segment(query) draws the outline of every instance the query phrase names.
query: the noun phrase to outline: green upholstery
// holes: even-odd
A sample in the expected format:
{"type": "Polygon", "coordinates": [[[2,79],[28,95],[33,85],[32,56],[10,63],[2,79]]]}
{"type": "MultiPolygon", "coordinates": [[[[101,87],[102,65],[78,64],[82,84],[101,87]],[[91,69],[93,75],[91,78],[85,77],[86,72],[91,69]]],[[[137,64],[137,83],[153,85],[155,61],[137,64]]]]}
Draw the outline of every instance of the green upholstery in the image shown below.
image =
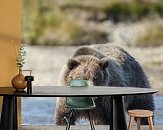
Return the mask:
{"type": "MultiPolygon", "coordinates": [[[[91,109],[95,107],[95,105],[94,100],[90,97],[67,97],[66,100],[66,106],[67,108],[78,109],[83,109],[81,110],[86,109],[91,109]]],[[[71,80],[70,85],[70,87],[87,87],[88,85],[87,80],[81,80],[75,79],[77,80],[71,80]]]]}
{"type": "Polygon", "coordinates": [[[71,80],[70,83],[70,87],[87,87],[88,85],[87,80],[75,79],[76,80],[71,80]]]}
{"type": "Polygon", "coordinates": [[[67,108],[80,109],[91,109],[95,107],[95,106],[94,102],[93,102],[91,97],[85,97],[87,98],[83,97],[69,97],[67,98],[67,102],[66,106],[67,108]]]}

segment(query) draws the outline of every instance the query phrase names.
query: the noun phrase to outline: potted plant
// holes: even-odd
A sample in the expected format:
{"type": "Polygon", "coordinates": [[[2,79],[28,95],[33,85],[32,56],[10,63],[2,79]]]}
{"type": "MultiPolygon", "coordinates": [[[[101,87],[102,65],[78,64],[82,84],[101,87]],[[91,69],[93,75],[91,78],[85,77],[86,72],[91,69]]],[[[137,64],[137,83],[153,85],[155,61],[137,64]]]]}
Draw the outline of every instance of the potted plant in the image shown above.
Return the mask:
{"type": "Polygon", "coordinates": [[[22,71],[23,66],[25,63],[26,50],[25,49],[25,44],[21,44],[20,47],[20,49],[18,53],[18,57],[16,58],[17,64],[17,68],[18,66],[19,71],[22,71]]]}
{"type": "Polygon", "coordinates": [[[13,46],[16,59],[16,62],[18,70],[19,73],[14,77],[13,76],[12,82],[12,86],[18,91],[25,91],[23,90],[27,87],[27,83],[24,78],[25,78],[22,72],[23,65],[25,64],[25,57],[26,55],[25,44],[22,44],[21,42],[20,48],[18,52],[18,55],[13,41],[12,42],[13,46]]]}

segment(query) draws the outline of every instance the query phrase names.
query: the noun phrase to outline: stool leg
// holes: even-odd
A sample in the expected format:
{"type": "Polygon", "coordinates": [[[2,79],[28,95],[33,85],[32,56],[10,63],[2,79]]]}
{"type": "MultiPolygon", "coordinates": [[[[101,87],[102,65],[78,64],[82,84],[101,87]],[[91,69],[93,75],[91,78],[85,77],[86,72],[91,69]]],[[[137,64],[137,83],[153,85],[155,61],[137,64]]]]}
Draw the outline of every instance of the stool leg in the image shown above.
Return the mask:
{"type": "Polygon", "coordinates": [[[132,130],[132,128],[134,121],[134,117],[132,116],[130,116],[129,127],[128,125],[128,130],[132,130]]]}
{"type": "Polygon", "coordinates": [[[137,130],[140,130],[141,118],[139,117],[137,117],[137,130]]]}
{"type": "Polygon", "coordinates": [[[148,117],[148,121],[150,130],[154,130],[153,125],[152,117],[148,117]]]}

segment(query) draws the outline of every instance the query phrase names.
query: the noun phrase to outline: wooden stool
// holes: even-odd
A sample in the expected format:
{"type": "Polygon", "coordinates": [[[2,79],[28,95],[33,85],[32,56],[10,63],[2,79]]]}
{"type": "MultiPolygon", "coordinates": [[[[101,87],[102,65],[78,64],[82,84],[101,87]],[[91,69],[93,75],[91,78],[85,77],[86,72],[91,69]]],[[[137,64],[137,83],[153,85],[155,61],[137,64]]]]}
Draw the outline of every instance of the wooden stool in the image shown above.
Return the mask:
{"type": "Polygon", "coordinates": [[[152,115],[153,117],[153,112],[148,110],[129,110],[128,113],[130,117],[130,122],[129,123],[128,130],[132,130],[132,128],[134,121],[134,117],[138,118],[137,119],[137,130],[141,130],[140,129],[141,118],[144,117],[148,118],[148,121],[150,130],[154,130],[153,126],[152,115]]]}

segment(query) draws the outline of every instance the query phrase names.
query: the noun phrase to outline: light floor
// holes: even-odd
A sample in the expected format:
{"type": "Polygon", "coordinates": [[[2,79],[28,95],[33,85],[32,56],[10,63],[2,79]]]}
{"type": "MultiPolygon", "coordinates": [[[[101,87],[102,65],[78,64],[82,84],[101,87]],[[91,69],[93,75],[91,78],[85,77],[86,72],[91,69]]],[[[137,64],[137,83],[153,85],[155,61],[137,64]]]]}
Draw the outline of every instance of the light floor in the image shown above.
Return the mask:
{"type": "MultiPolygon", "coordinates": [[[[23,127],[18,130],[65,130],[66,127],[64,126],[21,126],[23,127]]],[[[72,126],[70,130],[90,130],[90,126],[72,126]]],[[[109,130],[109,126],[98,125],[100,126],[95,126],[95,129],[98,130],[109,130]]],[[[154,126],[154,130],[163,130],[163,126],[154,126]]],[[[141,126],[141,130],[149,130],[149,127],[147,126],[141,126]]],[[[133,126],[133,130],[136,130],[136,126],[133,126]]]]}

